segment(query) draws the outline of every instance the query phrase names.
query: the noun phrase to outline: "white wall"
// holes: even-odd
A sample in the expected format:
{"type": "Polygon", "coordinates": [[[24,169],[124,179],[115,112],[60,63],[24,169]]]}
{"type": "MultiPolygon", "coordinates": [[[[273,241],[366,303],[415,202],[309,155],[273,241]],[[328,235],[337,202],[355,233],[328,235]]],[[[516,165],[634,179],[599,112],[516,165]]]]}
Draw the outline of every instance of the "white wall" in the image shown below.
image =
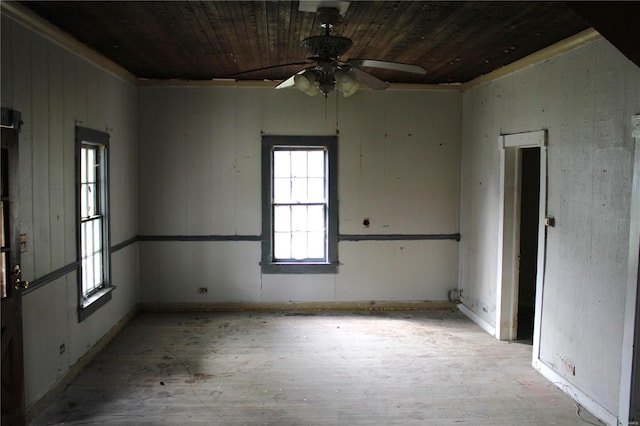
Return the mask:
{"type": "MultiPolygon", "coordinates": [[[[341,234],[453,234],[458,232],[461,113],[461,95],[453,91],[361,91],[349,98],[339,98],[336,115],[336,96],[310,98],[293,89],[276,91],[270,88],[178,87],[147,87],[139,90],[140,235],[147,236],[170,235],[261,235],[261,134],[300,135],[339,135],[339,230],[341,234]],[[363,218],[370,218],[370,228],[362,226],[363,218]]],[[[340,242],[339,247],[339,274],[306,276],[260,275],[260,242],[189,242],[145,241],[141,245],[142,302],[153,303],[249,301],[254,302],[398,300],[447,300],[447,290],[457,286],[458,262],[458,241],[396,241],[340,242]],[[197,294],[198,287],[208,287],[208,294],[197,294]]]]}
{"type": "Polygon", "coordinates": [[[633,149],[630,121],[631,116],[640,112],[640,70],[605,41],[601,40],[508,76],[469,90],[463,94],[463,110],[460,281],[466,306],[490,325],[495,325],[498,233],[499,171],[499,153],[497,141],[499,134],[548,129],[548,214],[556,218],[556,226],[548,229],[540,350],[540,360],[611,413],[616,414],[618,407],[626,283],[633,149]],[[566,370],[565,361],[575,365],[575,377],[566,370]]]}
{"type": "MultiPolygon", "coordinates": [[[[76,261],[76,223],[74,133],[76,122],[83,126],[111,133],[110,149],[111,244],[116,245],[137,235],[137,92],[135,87],[97,68],[75,55],[2,15],[1,102],[3,107],[21,111],[24,123],[19,138],[20,171],[20,233],[27,235],[27,252],[22,255],[23,277],[32,281],[76,261]]],[[[39,398],[59,380],[77,360],[135,306],[138,300],[138,270],[137,245],[133,244],[112,255],[112,282],[117,287],[110,302],[81,324],[77,319],[77,274],[73,272],[24,296],[23,312],[26,401],[28,405],[39,398]],[[60,355],[60,344],[65,344],[66,351],[60,355]]]]}

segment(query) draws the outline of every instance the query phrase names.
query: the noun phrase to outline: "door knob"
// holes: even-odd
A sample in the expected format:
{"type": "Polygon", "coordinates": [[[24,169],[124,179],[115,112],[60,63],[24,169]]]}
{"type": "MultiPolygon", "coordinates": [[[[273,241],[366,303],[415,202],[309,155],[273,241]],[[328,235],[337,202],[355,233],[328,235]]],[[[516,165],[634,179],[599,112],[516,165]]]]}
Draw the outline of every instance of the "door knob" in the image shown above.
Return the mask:
{"type": "Polygon", "coordinates": [[[28,288],[30,284],[29,281],[23,280],[19,279],[21,278],[16,278],[15,282],[14,287],[16,290],[22,289],[26,289],[28,288]]]}

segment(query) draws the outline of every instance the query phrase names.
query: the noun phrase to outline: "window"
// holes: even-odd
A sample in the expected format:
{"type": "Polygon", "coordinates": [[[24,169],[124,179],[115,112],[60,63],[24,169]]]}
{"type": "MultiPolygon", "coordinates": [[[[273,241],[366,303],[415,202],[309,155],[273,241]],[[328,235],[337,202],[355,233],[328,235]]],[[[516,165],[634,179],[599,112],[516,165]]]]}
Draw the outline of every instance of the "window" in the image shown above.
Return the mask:
{"type": "Polygon", "coordinates": [[[76,127],[78,211],[78,246],[79,268],[79,321],[83,320],[111,299],[110,291],[114,288],[109,283],[110,271],[108,194],[108,150],[109,134],[81,127],[76,127]]]}
{"type": "Polygon", "coordinates": [[[337,210],[337,142],[336,137],[263,136],[262,159],[263,194],[262,271],[266,273],[335,273],[337,269],[337,227],[338,223],[337,210]]]}

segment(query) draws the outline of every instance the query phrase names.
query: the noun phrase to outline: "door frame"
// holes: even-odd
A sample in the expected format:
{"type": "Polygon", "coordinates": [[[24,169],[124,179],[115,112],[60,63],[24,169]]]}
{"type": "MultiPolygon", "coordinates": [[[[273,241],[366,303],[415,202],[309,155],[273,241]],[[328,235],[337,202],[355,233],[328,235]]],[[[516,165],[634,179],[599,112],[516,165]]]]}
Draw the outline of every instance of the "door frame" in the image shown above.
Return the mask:
{"type": "Polygon", "coordinates": [[[520,210],[521,148],[540,148],[540,191],[538,237],[537,269],[533,345],[533,355],[536,360],[539,353],[540,333],[546,245],[546,231],[545,227],[547,192],[547,130],[536,131],[499,135],[500,163],[500,181],[499,194],[497,276],[495,336],[500,340],[515,340],[517,329],[518,277],[520,229],[520,210]]]}
{"type": "MultiPolygon", "coordinates": [[[[20,287],[14,288],[14,284],[29,284],[22,280],[21,271],[10,273],[11,279],[7,281],[7,297],[2,298],[2,322],[4,326],[8,321],[12,326],[7,330],[3,330],[4,338],[9,337],[9,343],[3,340],[3,361],[6,354],[11,363],[8,371],[3,371],[3,379],[7,377],[7,392],[13,399],[9,411],[2,411],[2,423],[9,425],[21,425],[26,423],[24,362],[22,317],[22,291],[20,287]],[[8,372],[9,376],[4,375],[8,372]]],[[[10,249],[9,258],[6,265],[9,271],[16,267],[20,268],[20,246],[18,206],[19,202],[19,164],[18,160],[19,152],[19,133],[22,122],[20,113],[6,108],[2,108],[0,126],[3,132],[13,132],[7,138],[9,144],[8,149],[8,168],[10,205],[9,210],[9,245],[10,249]]],[[[6,400],[2,402],[4,410],[6,400]]]]}
{"type": "Polygon", "coordinates": [[[640,299],[639,295],[640,285],[640,114],[632,116],[632,135],[634,147],[633,162],[633,172],[630,209],[629,251],[626,288],[621,366],[621,373],[618,412],[618,421],[620,425],[629,425],[633,421],[637,422],[640,410],[636,401],[640,399],[640,327],[635,326],[640,319],[640,299]]]}

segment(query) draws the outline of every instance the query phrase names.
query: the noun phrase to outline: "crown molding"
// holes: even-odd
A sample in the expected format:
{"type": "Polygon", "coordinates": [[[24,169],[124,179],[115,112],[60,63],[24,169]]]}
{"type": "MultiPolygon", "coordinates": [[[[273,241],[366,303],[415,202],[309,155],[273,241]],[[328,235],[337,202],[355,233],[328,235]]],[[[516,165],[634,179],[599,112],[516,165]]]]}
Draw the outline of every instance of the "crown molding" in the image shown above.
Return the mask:
{"type": "Polygon", "coordinates": [[[593,27],[583,31],[545,48],[531,54],[523,58],[496,70],[461,85],[461,91],[465,91],[514,73],[530,66],[547,60],[585,45],[591,42],[602,39],[602,37],[593,27]]]}
{"type": "Polygon", "coordinates": [[[197,80],[163,79],[138,79],[136,84],[140,87],[233,87],[266,88],[274,88],[280,81],[258,80],[245,80],[223,79],[197,80]]]}
{"type": "MultiPolygon", "coordinates": [[[[136,84],[140,87],[228,87],[251,88],[275,88],[281,81],[257,80],[244,80],[222,79],[200,80],[185,80],[171,79],[167,80],[157,79],[138,79],[136,84]]],[[[438,91],[454,91],[459,92],[461,88],[461,84],[400,84],[396,83],[390,85],[389,89],[396,90],[438,91]]],[[[358,90],[372,90],[364,87],[358,90]]]]}
{"type": "Polygon", "coordinates": [[[88,47],[54,25],[19,4],[12,1],[6,1],[2,0],[0,3],[0,10],[3,15],[22,25],[62,47],[79,57],[126,82],[136,85],[138,84],[138,80],[133,74],[96,51],[88,47]]]}

